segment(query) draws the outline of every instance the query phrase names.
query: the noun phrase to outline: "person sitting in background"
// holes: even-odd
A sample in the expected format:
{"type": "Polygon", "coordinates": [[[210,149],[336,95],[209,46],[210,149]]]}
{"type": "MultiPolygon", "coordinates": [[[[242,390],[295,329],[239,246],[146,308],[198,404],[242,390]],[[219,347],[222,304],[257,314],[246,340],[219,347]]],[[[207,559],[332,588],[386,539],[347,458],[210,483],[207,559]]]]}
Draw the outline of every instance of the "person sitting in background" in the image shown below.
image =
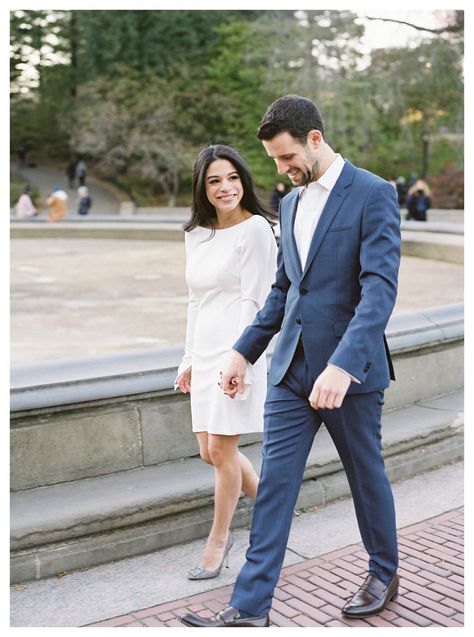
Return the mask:
{"type": "Polygon", "coordinates": [[[428,185],[422,180],[419,180],[409,189],[406,200],[407,210],[406,220],[413,219],[419,221],[427,221],[427,211],[431,206],[431,191],[428,185]]]}
{"type": "Polygon", "coordinates": [[[78,189],[79,200],[78,207],[78,215],[87,215],[90,211],[92,203],[92,200],[89,194],[88,188],[85,186],[80,186],[78,189]]]}
{"type": "Polygon", "coordinates": [[[67,201],[68,197],[67,193],[60,188],[55,186],[47,199],[47,203],[49,207],[48,216],[48,222],[56,222],[60,220],[66,216],[68,211],[67,208],[67,201]]]}
{"type": "Polygon", "coordinates": [[[26,186],[17,203],[15,207],[16,213],[19,218],[27,218],[37,216],[38,212],[33,203],[31,196],[32,192],[30,187],[26,186]]]}

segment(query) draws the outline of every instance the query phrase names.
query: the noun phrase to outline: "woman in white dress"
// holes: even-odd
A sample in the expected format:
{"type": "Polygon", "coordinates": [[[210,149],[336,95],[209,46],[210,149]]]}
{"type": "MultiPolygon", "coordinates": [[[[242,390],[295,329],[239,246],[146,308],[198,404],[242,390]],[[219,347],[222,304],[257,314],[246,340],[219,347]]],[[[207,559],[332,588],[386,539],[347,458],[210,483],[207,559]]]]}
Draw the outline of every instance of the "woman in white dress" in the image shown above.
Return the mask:
{"type": "Polygon", "coordinates": [[[185,354],[176,374],[175,387],[191,395],[192,428],[197,437],[201,458],[215,468],[215,493],[214,518],[201,564],[188,572],[189,579],[206,579],[218,576],[233,541],[229,529],[241,491],[255,501],[258,477],[251,463],[238,449],[240,434],[263,431],[263,408],[267,384],[266,360],[264,355],[253,365],[248,364],[245,380],[245,391],[232,401],[219,386],[220,375],[234,343],[262,306],[274,280],[277,249],[270,222],[275,217],[256,196],[248,167],[236,151],[224,145],[213,145],[201,150],[194,167],[192,216],[185,225],[186,273],[189,295],[185,354]]]}

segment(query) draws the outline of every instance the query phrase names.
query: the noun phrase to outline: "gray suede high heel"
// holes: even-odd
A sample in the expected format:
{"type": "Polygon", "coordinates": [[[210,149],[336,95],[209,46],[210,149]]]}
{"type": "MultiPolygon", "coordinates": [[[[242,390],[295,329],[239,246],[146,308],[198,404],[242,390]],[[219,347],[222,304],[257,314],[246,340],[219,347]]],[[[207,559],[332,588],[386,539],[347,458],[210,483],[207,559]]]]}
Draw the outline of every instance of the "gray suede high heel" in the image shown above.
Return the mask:
{"type": "Polygon", "coordinates": [[[228,567],[228,555],[231,548],[234,542],[233,536],[230,532],[227,540],[222,559],[220,563],[216,569],[210,570],[205,569],[199,566],[196,566],[190,569],[187,576],[191,580],[196,580],[211,579],[217,577],[220,573],[224,564],[228,567]]]}

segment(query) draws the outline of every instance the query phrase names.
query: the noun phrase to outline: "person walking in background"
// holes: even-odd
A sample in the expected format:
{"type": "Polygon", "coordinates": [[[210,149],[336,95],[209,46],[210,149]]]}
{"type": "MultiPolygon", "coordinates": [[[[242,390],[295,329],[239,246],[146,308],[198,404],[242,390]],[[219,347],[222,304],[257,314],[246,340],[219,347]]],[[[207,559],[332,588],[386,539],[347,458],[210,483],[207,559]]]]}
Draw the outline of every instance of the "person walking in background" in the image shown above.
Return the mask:
{"type": "Polygon", "coordinates": [[[33,217],[38,215],[38,211],[34,205],[31,197],[32,193],[30,186],[26,186],[17,203],[15,207],[16,213],[19,218],[28,218],[33,217]]]}
{"type": "Polygon", "coordinates": [[[201,564],[192,568],[187,575],[189,579],[208,579],[218,576],[232,544],[230,526],[241,491],[254,500],[256,496],[258,477],[251,463],[238,449],[240,434],[263,431],[263,406],[266,390],[266,362],[264,356],[254,365],[247,365],[245,373],[245,392],[238,401],[230,401],[218,386],[217,380],[234,341],[243,329],[252,322],[270,290],[276,270],[276,242],[269,222],[273,217],[257,197],[248,168],[241,156],[232,148],[222,145],[212,145],[201,151],[194,166],[192,216],[185,225],[186,275],[189,292],[185,354],[177,372],[175,387],[191,395],[192,428],[196,434],[202,460],[215,468],[215,495],[214,518],[201,564]]]}
{"type": "Polygon", "coordinates": [[[71,190],[75,187],[76,167],[76,161],[75,159],[71,159],[67,166],[66,173],[68,180],[68,185],[71,190]]]}
{"type": "Polygon", "coordinates": [[[60,188],[55,186],[47,199],[47,203],[49,207],[48,216],[48,222],[55,222],[59,221],[65,217],[68,213],[67,204],[68,197],[67,193],[60,188]]]}
{"type": "MultiPolygon", "coordinates": [[[[289,191],[288,186],[282,182],[276,182],[273,190],[270,196],[270,206],[275,213],[278,214],[279,208],[280,203],[282,199],[289,191]]],[[[276,223],[273,229],[275,235],[279,240],[280,234],[280,228],[279,223],[276,223]]]]}
{"type": "Polygon", "coordinates": [[[268,155],[275,161],[279,174],[287,173],[295,189],[280,202],[281,237],[276,280],[263,308],[238,339],[222,375],[222,390],[235,400],[244,389],[244,373],[248,363],[256,364],[273,336],[280,332],[272,355],[266,403],[262,466],[246,561],[235,584],[229,606],[209,619],[186,613],[180,620],[190,627],[268,627],[273,594],[280,575],[296,501],[314,437],[323,421],[338,451],[349,482],[361,536],[369,558],[367,579],[341,612],[352,619],[378,614],[398,592],[398,557],[394,502],[381,451],[381,415],[385,389],[394,376],[384,332],[395,302],[400,255],[400,215],[394,188],[385,180],[346,161],[325,142],[323,121],[317,107],[307,98],[291,95],[276,100],[266,111],[257,133],[268,155]]]}
{"type": "Polygon", "coordinates": [[[26,146],[23,144],[19,146],[17,153],[17,165],[20,170],[28,167],[26,156],[27,156],[27,150],[26,146]]]}
{"type": "Polygon", "coordinates": [[[79,198],[78,205],[78,215],[85,215],[89,214],[92,204],[92,200],[89,194],[88,188],[85,186],[80,186],[78,189],[78,194],[79,198]]]}
{"type": "Polygon", "coordinates": [[[403,176],[399,176],[396,180],[396,189],[397,193],[398,201],[400,208],[404,206],[406,198],[406,191],[407,193],[406,185],[406,181],[404,177],[403,176]]]}
{"type": "Polygon", "coordinates": [[[280,202],[283,197],[287,194],[288,190],[287,186],[282,182],[276,182],[272,191],[270,195],[270,206],[275,213],[278,213],[280,202]]]}
{"type": "Polygon", "coordinates": [[[86,185],[86,181],[87,169],[86,165],[82,158],[80,158],[76,165],[75,170],[75,176],[78,182],[79,186],[84,186],[86,185]]]}
{"type": "Polygon", "coordinates": [[[431,205],[431,191],[428,185],[422,180],[417,180],[413,186],[409,190],[406,199],[407,211],[406,220],[413,219],[417,221],[427,221],[427,212],[431,205]]]}

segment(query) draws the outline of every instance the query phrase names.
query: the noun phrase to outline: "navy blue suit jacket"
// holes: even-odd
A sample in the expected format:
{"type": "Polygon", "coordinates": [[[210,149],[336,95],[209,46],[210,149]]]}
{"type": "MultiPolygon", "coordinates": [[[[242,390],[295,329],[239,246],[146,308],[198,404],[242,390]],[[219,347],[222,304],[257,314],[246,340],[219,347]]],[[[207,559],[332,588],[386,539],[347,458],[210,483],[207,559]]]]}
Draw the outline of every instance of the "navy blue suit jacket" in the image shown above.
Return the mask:
{"type": "Polygon", "coordinates": [[[348,393],[361,393],[382,390],[389,386],[392,368],[384,332],[395,303],[400,255],[400,214],[395,190],[387,181],[346,161],[344,167],[327,201],[313,236],[305,267],[303,272],[295,241],[293,229],[300,189],[293,190],[280,202],[280,220],[281,236],[276,278],[265,304],[251,325],[246,328],[234,346],[252,364],[262,355],[274,335],[280,331],[274,350],[268,379],[274,386],[282,380],[293,358],[299,337],[302,335],[306,361],[315,380],[330,362],[351,374],[362,383],[351,382],[348,393]]]}

